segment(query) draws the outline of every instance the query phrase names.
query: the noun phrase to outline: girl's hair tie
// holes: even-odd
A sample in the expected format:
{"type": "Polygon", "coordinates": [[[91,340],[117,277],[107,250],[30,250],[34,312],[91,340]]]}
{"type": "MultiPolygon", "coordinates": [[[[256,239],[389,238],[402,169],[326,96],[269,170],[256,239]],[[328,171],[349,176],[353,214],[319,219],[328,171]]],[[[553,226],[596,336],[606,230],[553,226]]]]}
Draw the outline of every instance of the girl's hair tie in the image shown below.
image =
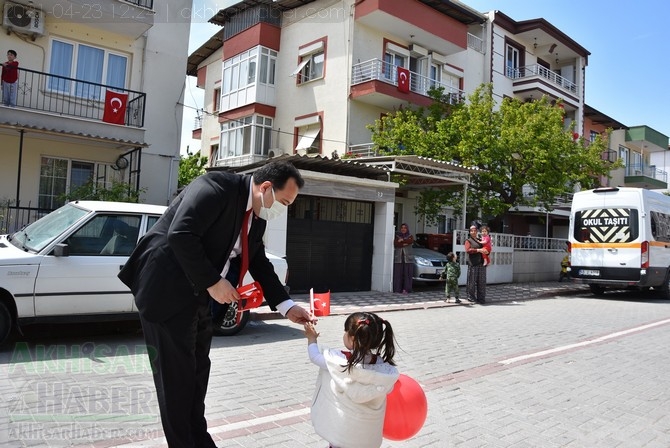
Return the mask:
{"type": "Polygon", "coordinates": [[[365,318],[367,319],[359,319],[358,324],[361,325],[364,323],[369,325],[369,319],[365,318]]]}

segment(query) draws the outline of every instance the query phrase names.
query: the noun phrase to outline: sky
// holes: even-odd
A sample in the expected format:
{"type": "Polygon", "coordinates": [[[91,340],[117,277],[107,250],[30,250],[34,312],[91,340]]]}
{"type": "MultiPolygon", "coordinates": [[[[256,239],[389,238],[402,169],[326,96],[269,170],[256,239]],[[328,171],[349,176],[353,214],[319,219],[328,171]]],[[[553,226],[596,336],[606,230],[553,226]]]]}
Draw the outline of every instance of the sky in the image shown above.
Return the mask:
{"type": "MultiPolygon", "coordinates": [[[[517,21],[543,18],[590,52],[586,69],[586,104],[627,126],[646,125],[670,138],[670,46],[668,42],[667,2],[660,0],[638,0],[632,3],[624,0],[565,0],[558,2],[551,0],[462,0],[465,5],[482,12],[498,10],[517,21]]],[[[219,10],[237,2],[237,0],[194,0],[194,11],[189,46],[189,53],[195,50],[221,28],[206,21],[219,10]]],[[[195,87],[193,77],[188,77],[185,89],[185,104],[181,151],[185,152],[189,144],[191,153],[200,149],[200,141],[190,139],[196,116],[195,109],[203,107],[203,90],[195,87]]]]}

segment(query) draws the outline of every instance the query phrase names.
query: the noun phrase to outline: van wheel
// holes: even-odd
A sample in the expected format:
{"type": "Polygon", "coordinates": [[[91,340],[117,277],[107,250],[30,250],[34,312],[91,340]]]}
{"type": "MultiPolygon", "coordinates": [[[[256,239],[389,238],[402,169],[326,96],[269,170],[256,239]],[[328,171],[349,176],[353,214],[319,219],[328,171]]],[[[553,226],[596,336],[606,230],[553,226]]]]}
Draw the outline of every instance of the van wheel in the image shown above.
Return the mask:
{"type": "Polygon", "coordinates": [[[659,298],[663,300],[670,300],[670,274],[665,277],[667,278],[666,279],[664,285],[660,288],[659,289],[659,298]]]}
{"type": "Polygon", "coordinates": [[[605,290],[605,287],[595,284],[589,284],[589,287],[591,291],[594,295],[600,296],[604,294],[605,290]]]}
{"type": "Polygon", "coordinates": [[[7,340],[11,333],[13,324],[11,312],[10,312],[5,303],[0,302],[0,346],[4,344],[7,340]]]}

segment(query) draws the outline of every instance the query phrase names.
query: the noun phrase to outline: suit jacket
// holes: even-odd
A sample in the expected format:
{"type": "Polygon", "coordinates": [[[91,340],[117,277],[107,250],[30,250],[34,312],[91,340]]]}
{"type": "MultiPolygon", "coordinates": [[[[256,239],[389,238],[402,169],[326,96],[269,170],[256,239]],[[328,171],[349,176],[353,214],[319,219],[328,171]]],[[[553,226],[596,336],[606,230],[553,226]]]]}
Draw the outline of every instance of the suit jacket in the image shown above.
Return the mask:
{"type": "MultiPolygon", "coordinates": [[[[251,176],[222,172],[210,172],[196,179],[174,200],[161,218],[140,241],[119,274],[119,278],[131,289],[138,309],[143,318],[149,321],[163,321],[176,314],[194,301],[204,304],[210,299],[206,289],[217,282],[239,235],[250,192],[251,176]]],[[[249,272],[262,286],[266,300],[272,309],[276,311],[276,305],[289,298],[287,293],[274,271],[273,264],[267,259],[262,239],[267,223],[253,214],[254,218],[249,233],[249,272]]]]}

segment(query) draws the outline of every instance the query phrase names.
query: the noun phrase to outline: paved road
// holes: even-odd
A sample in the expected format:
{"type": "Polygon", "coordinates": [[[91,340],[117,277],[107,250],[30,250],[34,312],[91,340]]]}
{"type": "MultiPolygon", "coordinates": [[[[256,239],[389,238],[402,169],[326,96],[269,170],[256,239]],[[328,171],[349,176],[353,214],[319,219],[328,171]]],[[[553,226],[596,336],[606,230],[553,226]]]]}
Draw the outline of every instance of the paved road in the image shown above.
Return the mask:
{"type": "MultiPolygon", "coordinates": [[[[443,305],[437,292],[425,291],[398,300],[413,304],[403,311],[380,311],[396,330],[399,351],[397,361],[401,371],[419,380],[427,393],[430,415],[417,437],[405,442],[384,442],[383,447],[670,447],[670,359],[670,301],[639,299],[632,293],[617,293],[594,299],[585,289],[562,286],[545,300],[522,300],[517,296],[487,305],[443,305]],[[415,298],[421,294],[435,294],[435,301],[415,298]]],[[[79,446],[164,447],[155,398],[141,337],[134,332],[87,337],[41,338],[33,335],[31,342],[0,354],[0,443],[4,446],[79,446]]],[[[313,432],[309,420],[309,405],[317,370],[307,361],[305,340],[299,328],[283,320],[254,321],[242,334],[231,338],[215,338],[212,350],[213,367],[207,404],[210,429],[220,446],[263,447],[327,447],[313,432]]],[[[320,320],[321,345],[340,347],[344,314],[338,314],[320,320]]],[[[366,306],[378,308],[383,304],[363,300],[360,296],[339,300],[337,312],[366,306]]]]}

